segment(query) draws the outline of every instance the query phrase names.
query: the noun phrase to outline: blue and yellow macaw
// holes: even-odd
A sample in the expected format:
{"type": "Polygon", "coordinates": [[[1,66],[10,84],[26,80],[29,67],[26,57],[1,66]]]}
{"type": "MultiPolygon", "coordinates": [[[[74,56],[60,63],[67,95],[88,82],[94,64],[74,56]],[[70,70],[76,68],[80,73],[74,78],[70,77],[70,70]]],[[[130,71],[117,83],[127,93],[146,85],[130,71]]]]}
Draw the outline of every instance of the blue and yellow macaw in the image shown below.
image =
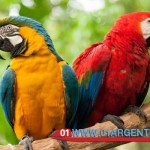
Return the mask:
{"type": "Polygon", "coordinates": [[[4,51],[9,52],[11,56],[11,60],[10,65],[4,74],[1,80],[0,87],[0,98],[3,109],[6,117],[9,123],[13,129],[18,139],[23,140],[31,140],[27,137],[32,137],[35,139],[40,139],[48,137],[51,132],[55,130],[71,126],[74,121],[75,115],[77,109],[78,103],[78,85],[76,77],[74,72],[70,66],[58,55],[53,45],[51,38],[41,24],[33,19],[21,16],[11,17],[5,18],[0,20],[0,49],[4,51]]]}

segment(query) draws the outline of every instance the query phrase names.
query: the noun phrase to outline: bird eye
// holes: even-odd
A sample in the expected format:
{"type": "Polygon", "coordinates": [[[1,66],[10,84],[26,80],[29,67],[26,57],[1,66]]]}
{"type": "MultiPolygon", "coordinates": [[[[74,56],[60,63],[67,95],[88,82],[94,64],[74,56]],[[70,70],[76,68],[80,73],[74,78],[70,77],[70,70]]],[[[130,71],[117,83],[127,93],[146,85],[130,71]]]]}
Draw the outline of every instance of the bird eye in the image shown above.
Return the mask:
{"type": "Polygon", "coordinates": [[[149,18],[148,23],[150,23],[150,19],[149,18]]]}
{"type": "Polygon", "coordinates": [[[10,25],[8,25],[6,29],[8,31],[12,30],[12,26],[10,25]]]}

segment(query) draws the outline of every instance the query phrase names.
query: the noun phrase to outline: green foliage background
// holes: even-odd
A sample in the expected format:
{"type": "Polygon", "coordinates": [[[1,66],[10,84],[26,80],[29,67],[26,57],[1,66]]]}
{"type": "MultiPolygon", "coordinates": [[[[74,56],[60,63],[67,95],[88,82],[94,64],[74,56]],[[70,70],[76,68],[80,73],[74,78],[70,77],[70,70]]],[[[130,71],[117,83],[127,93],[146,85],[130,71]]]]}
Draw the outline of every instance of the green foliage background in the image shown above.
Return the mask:
{"type": "MultiPolygon", "coordinates": [[[[79,2],[79,0],[20,0],[1,0],[0,11],[0,17],[5,17],[13,14],[17,14],[33,18],[41,22],[46,29],[49,33],[54,43],[55,47],[58,52],[68,63],[72,64],[73,60],[86,48],[91,44],[102,40],[113,24],[116,19],[123,14],[136,11],[150,11],[150,4],[149,0],[99,0],[103,4],[101,8],[89,11],[85,10],[83,6],[79,2]]],[[[14,134],[10,127],[6,121],[3,112],[0,106],[0,144],[4,144],[11,143],[13,144],[17,142],[14,134]]],[[[127,144],[126,146],[122,146],[114,149],[122,150],[127,149],[138,150],[142,149],[144,150],[148,150],[150,146],[148,143],[133,143],[131,144],[127,144]]],[[[10,61],[8,53],[1,52],[2,56],[7,59],[4,61],[0,59],[0,78],[10,61]]],[[[150,99],[149,93],[146,99],[150,99]]],[[[98,0],[92,0],[93,3],[98,0]]],[[[86,2],[91,0],[85,1],[86,0],[80,0],[86,2]]]]}

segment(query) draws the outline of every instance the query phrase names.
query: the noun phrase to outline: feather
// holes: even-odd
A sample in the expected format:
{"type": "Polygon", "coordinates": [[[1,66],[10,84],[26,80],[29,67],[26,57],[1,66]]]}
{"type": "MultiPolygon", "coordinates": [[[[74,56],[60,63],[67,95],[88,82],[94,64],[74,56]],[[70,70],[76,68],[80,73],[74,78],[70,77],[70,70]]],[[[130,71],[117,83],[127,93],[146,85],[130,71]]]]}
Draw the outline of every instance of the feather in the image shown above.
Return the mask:
{"type": "Polygon", "coordinates": [[[77,76],[79,81],[79,87],[80,99],[78,111],[76,117],[76,121],[78,122],[74,124],[73,128],[81,128],[85,126],[87,118],[91,112],[94,106],[96,98],[101,87],[103,82],[105,72],[111,58],[111,51],[105,46],[101,43],[97,43],[86,49],[73,64],[77,76]]]}
{"type": "Polygon", "coordinates": [[[76,114],[79,101],[78,92],[78,85],[76,76],[74,72],[71,67],[67,64],[65,64],[62,69],[62,74],[65,87],[65,97],[67,108],[67,119],[66,124],[68,128],[72,126],[73,123],[75,118],[75,114],[76,114]]]}
{"type": "Polygon", "coordinates": [[[105,115],[109,114],[116,115],[120,115],[129,105],[140,106],[142,103],[147,93],[149,86],[149,59],[148,52],[149,40],[146,40],[145,37],[150,36],[149,32],[150,28],[149,22],[150,14],[149,12],[136,12],[121,16],[115,23],[114,25],[105,37],[103,41],[92,45],[83,52],[79,56],[73,63],[73,67],[76,73],[78,79],[80,92],[80,96],[79,105],[76,117],[76,122],[74,123],[74,127],[83,128],[94,125],[96,123],[101,121],[105,115]],[[140,24],[144,24],[144,26],[140,24]]]}
{"type": "Polygon", "coordinates": [[[13,126],[14,110],[15,104],[15,96],[14,92],[15,78],[15,74],[13,70],[9,68],[5,71],[5,72],[2,78],[0,85],[0,101],[1,101],[4,112],[7,119],[7,120],[11,126],[12,128],[13,126]]]}

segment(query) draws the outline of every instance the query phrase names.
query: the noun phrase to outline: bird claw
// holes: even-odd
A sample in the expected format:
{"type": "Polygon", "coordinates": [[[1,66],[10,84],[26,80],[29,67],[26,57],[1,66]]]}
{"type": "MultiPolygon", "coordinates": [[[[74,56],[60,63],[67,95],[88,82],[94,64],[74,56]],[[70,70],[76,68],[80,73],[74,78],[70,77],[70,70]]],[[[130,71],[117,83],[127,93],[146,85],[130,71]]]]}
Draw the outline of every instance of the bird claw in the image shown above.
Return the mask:
{"type": "Polygon", "coordinates": [[[23,137],[19,143],[19,145],[24,145],[24,150],[33,150],[32,147],[33,137],[30,137],[25,135],[24,137],[23,135],[23,137]]]}
{"type": "Polygon", "coordinates": [[[104,116],[103,120],[101,121],[104,122],[109,121],[113,123],[114,125],[118,127],[118,129],[124,129],[124,121],[120,118],[118,116],[107,114],[109,115],[104,116]]]}
{"type": "Polygon", "coordinates": [[[58,140],[59,143],[62,149],[63,150],[69,150],[69,148],[67,142],[67,141],[58,140]]]}
{"type": "Polygon", "coordinates": [[[124,113],[126,113],[130,112],[134,113],[138,116],[144,119],[145,123],[147,122],[147,116],[145,112],[139,107],[131,105],[126,108],[128,109],[125,109],[124,113]]]}

